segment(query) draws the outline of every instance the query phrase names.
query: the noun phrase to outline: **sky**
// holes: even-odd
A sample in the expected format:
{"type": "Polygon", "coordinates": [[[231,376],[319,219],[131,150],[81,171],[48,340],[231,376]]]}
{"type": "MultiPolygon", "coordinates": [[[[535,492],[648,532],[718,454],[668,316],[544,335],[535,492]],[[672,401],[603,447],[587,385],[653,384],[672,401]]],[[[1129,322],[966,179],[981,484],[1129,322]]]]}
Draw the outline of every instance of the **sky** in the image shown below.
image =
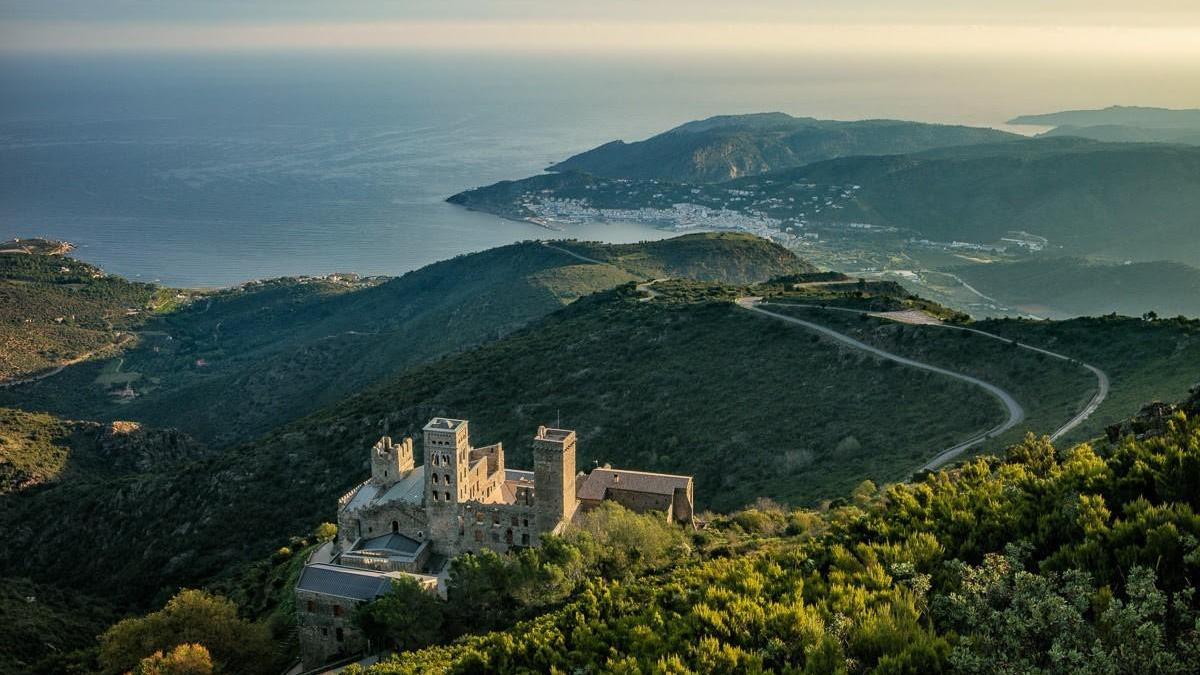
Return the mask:
{"type": "Polygon", "coordinates": [[[0,0],[0,50],[11,52],[162,51],[216,51],[264,49],[415,50],[479,50],[613,52],[646,51],[694,52],[897,53],[941,55],[982,55],[1001,54],[1083,59],[1101,55],[1139,60],[1200,57],[1200,0],[857,0],[443,0],[0,0]]]}

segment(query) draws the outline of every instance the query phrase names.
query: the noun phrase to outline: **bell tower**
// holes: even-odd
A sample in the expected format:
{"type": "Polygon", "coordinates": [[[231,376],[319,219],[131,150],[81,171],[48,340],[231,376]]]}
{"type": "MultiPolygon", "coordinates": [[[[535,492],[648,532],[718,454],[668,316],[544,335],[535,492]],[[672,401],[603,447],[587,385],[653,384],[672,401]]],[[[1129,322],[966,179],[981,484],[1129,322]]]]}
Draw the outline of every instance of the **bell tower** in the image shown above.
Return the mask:
{"type": "Polygon", "coordinates": [[[466,479],[470,460],[468,421],[438,417],[431,420],[423,429],[423,437],[426,505],[457,504],[465,500],[467,493],[466,479]]]}

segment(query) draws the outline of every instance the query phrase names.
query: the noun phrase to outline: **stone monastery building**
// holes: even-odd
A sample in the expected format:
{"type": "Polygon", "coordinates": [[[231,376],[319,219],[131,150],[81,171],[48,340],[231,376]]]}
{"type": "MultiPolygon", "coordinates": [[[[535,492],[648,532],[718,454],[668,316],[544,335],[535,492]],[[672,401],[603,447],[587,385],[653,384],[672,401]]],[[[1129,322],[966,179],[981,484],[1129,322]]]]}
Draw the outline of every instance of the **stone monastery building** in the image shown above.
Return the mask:
{"type": "Polygon", "coordinates": [[[397,443],[385,435],[370,451],[371,477],[338,500],[338,538],[314,553],[301,573],[296,589],[298,628],[305,668],[316,667],[336,657],[360,653],[366,641],[350,620],[355,607],[389,591],[394,578],[410,576],[432,591],[443,592],[451,557],[484,549],[504,552],[513,548],[539,546],[542,535],[560,533],[576,514],[611,499],[637,512],[661,511],[667,519],[691,525],[693,514],[693,482],[691,477],[601,468],[583,474],[576,471],[576,433],[571,430],[540,427],[533,440],[534,471],[507,468],[501,443],[478,448],[471,446],[467,421],[435,417],[422,429],[423,464],[416,467],[411,437],[397,443]]]}

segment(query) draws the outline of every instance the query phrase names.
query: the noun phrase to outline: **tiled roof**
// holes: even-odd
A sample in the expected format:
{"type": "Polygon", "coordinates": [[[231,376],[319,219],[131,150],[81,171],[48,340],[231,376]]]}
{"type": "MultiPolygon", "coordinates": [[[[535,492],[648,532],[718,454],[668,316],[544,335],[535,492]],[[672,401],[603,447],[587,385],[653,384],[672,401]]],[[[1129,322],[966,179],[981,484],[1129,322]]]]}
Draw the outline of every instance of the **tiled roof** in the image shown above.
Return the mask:
{"type": "Polygon", "coordinates": [[[386,574],[325,564],[312,564],[304,567],[297,583],[297,589],[329,595],[359,600],[371,600],[391,590],[392,578],[386,574]]]}
{"type": "Polygon", "coordinates": [[[668,495],[673,495],[676,488],[686,489],[692,481],[691,476],[685,476],[653,473],[614,469],[593,469],[578,492],[577,498],[596,501],[603,500],[608,489],[612,488],[635,492],[668,495]]]}

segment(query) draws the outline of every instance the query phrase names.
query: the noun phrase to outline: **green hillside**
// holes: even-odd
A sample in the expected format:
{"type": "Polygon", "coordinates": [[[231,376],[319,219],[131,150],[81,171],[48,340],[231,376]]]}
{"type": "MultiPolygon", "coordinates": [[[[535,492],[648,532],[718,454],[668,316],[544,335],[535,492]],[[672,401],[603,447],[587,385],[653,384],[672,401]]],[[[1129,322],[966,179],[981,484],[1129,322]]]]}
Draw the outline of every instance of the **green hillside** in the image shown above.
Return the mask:
{"type": "MultiPolygon", "coordinates": [[[[525,242],[441,262],[391,280],[361,280],[353,278],[283,279],[252,283],[210,295],[178,310],[139,323],[136,342],[118,356],[82,363],[35,384],[0,391],[0,404],[54,412],[70,418],[128,419],[177,428],[211,443],[224,444],[249,438],[335,402],[372,383],[439,356],[496,339],[586,294],[640,278],[675,276],[742,283],[811,269],[793,254],[766,241],[749,236],[694,235],[663,241],[610,248],[602,244],[566,243],[612,264],[593,264],[539,242],[525,242]]],[[[29,292],[48,301],[57,300],[51,284],[41,284],[29,292]]]]}
{"type": "MultiPolygon", "coordinates": [[[[734,509],[763,496],[798,505],[841,494],[866,477],[883,483],[904,478],[937,452],[996,424],[1002,417],[999,403],[975,387],[881,361],[798,328],[745,312],[730,303],[734,289],[673,281],[656,285],[660,297],[647,303],[630,285],[579,301],[497,342],[416,368],[250,443],[162,471],[66,481],[5,500],[0,516],[11,543],[0,555],[2,573],[90,586],[100,580],[132,599],[150,597],[160,590],[222,574],[237,562],[266,556],[289,537],[329,518],[337,498],[366,474],[365,450],[387,427],[392,435],[415,432],[430,416],[447,415],[471,419],[477,442],[504,441],[514,467],[530,464],[528,436],[537,425],[556,419],[580,431],[580,467],[596,462],[695,475],[700,508],[734,509]],[[96,552],[83,560],[63,558],[63,549],[96,552]]],[[[1106,419],[1127,415],[1146,400],[1174,395],[1181,379],[1195,375],[1177,365],[1196,351],[1196,324],[1100,322],[1085,334],[1046,334],[1041,323],[1013,322],[1000,326],[1064,352],[1100,362],[1114,377],[1106,419]]],[[[1072,365],[961,338],[926,339],[922,330],[886,325],[882,340],[928,358],[988,376],[1020,396],[1040,431],[1082,404],[1095,384],[1072,365]]]]}
{"type": "Polygon", "coordinates": [[[1200,316],[1200,269],[1185,264],[1162,261],[1125,264],[1105,263],[1079,258],[1035,258],[1023,261],[958,267],[949,270],[985,294],[1026,312],[1054,318],[1115,313],[1131,316],[1152,312],[1162,316],[1200,316]]]}
{"type": "MultiPolygon", "coordinates": [[[[112,353],[125,338],[128,329],[143,322],[146,314],[171,308],[176,301],[174,291],[105,275],[99,268],[53,252],[66,248],[41,245],[14,247],[10,241],[0,256],[0,383],[19,380],[93,353],[112,353]]],[[[48,243],[32,240],[36,245],[48,243]]]]}
{"type": "Polygon", "coordinates": [[[632,143],[614,141],[574,156],[550,167],[550,171],[579,171],[609,178],[654,179],[676,182],[719,182],[834,158],[857,155],[901,154],[939,147],[994,142],[1019,138],[1015,135],[990,129],[888,120],[839,121],[798,118],[782,113],[719,116],[685,124],[645,140],[632,143]]]}
{"type": "Polygon", "coordinates": [[[1193,582],[1200,570],[1200,491],[1200,400],[1199,396],[1148,439],[1127,436],[1116,445],[1059,447],[1031,438],[1009,450],[1007,460],[982,459],[913,484],[859,488],[851,501],[823,512],[751,510],[719,525],[732,531],[762,534],[731,555],[684,562],[659,575],[634,581],[597,579],[583,582],[574,597],[558,608],[507,630],[398,656],[366,670],[374,674],[465,672],[734,672],[875,673],[1193,672],[1200,667],[1200,607],[1193,582]]]}

